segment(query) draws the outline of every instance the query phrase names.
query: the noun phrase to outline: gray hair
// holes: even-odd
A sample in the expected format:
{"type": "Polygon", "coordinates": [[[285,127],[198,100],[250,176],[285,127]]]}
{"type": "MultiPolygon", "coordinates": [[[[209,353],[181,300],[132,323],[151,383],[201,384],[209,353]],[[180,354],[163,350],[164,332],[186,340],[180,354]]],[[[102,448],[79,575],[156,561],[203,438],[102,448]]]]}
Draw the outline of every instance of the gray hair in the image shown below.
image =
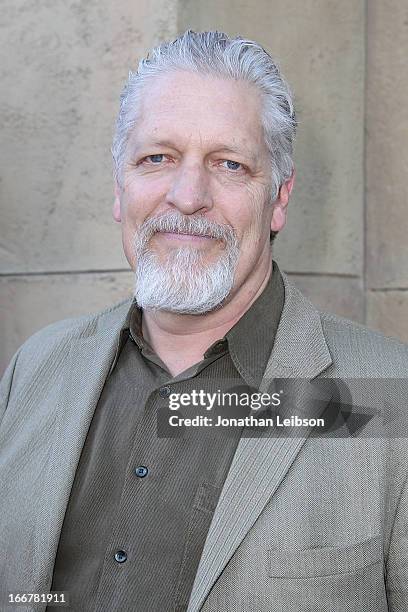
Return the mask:
{"type": "Polygon", "coordinates": [[[121,186],[121,174],[129,135],[137,121],[140,95],[142,87],[146,80],[163,73],[180,70],[208,74],[221,77],[246,81],[257,86],[263,96],[263,114],[261,118],[267,147],[271,158],[271,200],[275,200],[284,181],[291,177],[293,170],[293,147],[297,124],[291,92],[276,63],[266,51],[256,42],[239,37],[231,38],[225,33],[214,31],[197,33],[190,29],[173,41],[164,43],[153,49],[140,63],[136,72],[129,72],[129,78],[121,95],[120,106],[113,143],[112,152],[116,180],[121,186]]]}

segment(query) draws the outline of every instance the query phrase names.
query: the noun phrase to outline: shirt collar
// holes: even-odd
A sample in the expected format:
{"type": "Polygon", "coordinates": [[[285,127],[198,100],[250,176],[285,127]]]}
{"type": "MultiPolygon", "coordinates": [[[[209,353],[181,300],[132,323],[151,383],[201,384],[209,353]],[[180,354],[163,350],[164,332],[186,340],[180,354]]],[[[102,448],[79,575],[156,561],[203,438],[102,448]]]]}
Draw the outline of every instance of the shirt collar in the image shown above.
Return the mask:
{"type": "Polygon", "coordinates": [[[279,268],[274,260],[273,267],[269,280],[262,293],[257,299],[225,336],[235,366],[248,385],[258,388],[260,384],[272,350],[284,303],[285,293],[283,280],[279,268]]]}
{"type": "MultiPolygon", "coordinates": [[[[204,358],[213,358],[216,354],[220,356],[229,350],[232,359],[237,370],[249,386],[258,388],[260,383],[273,347],[275,337],[284,303],[285,293],[283,280],[279,269],[275,261],[273,261],[273,268],[267,284],[259,297],[228,332],[209,347],[204,354],[204,358]]],[[[152,351],[142,335],[142,311],[133,300],[126,324],[122,330],[115,359],[115,363],[129,333],[141,351],[152,351]]]]}

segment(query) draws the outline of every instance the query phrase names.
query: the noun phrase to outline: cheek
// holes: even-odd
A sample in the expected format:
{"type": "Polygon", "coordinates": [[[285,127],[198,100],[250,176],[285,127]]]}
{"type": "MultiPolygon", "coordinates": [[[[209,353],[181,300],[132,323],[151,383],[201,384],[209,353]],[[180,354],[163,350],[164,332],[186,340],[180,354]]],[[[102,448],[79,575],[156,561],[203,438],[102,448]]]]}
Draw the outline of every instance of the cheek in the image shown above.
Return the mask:
{"type": "Polygon", "coordinates": [[[245,205],[240,208],[241,214],[238,221],[243,231],[243,238],[252,242],[252,243],[263,242],[266,236],[269,236],[269,230],[272,210],[267,199],[267,194],[262,190],[253,190],[246,199],[245,205]]]}
{"type": "Polygon", "coordinates": [[[122,240],[123,250],[127,260],[131,268],[134,269],[135,264],[134,245],[134,233],[129,226],[124,226],[122,223],[122,240]]]}
{"type": "Polygon", "coordinates": [[[163,181],[153,180],[142,180],[129,180],[125,186],[123,194],[124,198],[124,210],[125,214],[128,218],[136,220],[138,225],[147,217],[164,201],[166,192],[166,186],[163,181]]]}

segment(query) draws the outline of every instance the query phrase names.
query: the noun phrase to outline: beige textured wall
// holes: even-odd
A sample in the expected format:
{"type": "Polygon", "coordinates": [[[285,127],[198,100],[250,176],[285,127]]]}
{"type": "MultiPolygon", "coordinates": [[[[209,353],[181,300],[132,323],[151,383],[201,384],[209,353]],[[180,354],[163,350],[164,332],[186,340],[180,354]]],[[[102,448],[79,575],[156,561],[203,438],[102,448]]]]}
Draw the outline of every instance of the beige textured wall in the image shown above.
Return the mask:
{"type": "Polygon", "coordinates": [[[405,65],[408,48],[408,10],[403,0],[345,0],[341,3],[333,0],[259,0],[255,2],[179,0],[97,1],[3,0],[1,21],[3,61],[0,66],[1,172],[0,192],[2,220],[0,283],[0,371],[23,340],[47,323],[69,316],[97,310],[130,294],[133,279],[121,250],[120,231],[111,218],[112,186],[110,146],[119,93],[128,71],[151,46],[186,29],[225,29],[230,35],[241,34],[260,41],[277,57],[295,92],[300,123],[296,153],[297,185],[290,205],[289,224],[276,243],[275,254],[280,264],[317,305],[408,341],[408,241],[404,238],[408,228],[407,188],[408,150],[408,82],[405,65]]]}
{"type": "Polygon", "coordinates": [[[366,150],[366,199],[367,203],[366,230],[366,262],[367,324],[389,334],[408,340],[408,119],[408,77],[407,68],[408,46],[408,5],[406,1],[376,0],[368,3],[368,40],[366,126],[367,131],[366,150]]]}

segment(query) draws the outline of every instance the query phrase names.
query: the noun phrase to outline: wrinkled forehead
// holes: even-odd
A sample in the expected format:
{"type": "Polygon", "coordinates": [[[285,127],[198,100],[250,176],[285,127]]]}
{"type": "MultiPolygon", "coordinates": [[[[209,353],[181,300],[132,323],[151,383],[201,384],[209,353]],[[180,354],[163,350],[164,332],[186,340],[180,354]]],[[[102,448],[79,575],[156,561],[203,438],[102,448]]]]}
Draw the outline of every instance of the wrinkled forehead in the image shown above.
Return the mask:
{"type": "Polygon", "coordinates": [[[241,80],[236,80],[188,72],[175,71],[160,75],[146,81],[140,91],[139,112],[135,127],[130,136],[132,147],[144,146],[156,141],[167,141],[183,148],[199,148],[204,150],[221,145],[232,150],[237,149],[255,157],[263,152],[267,154],[262,124],[262,99],[260,93],[254,85],[241,80]]]}

